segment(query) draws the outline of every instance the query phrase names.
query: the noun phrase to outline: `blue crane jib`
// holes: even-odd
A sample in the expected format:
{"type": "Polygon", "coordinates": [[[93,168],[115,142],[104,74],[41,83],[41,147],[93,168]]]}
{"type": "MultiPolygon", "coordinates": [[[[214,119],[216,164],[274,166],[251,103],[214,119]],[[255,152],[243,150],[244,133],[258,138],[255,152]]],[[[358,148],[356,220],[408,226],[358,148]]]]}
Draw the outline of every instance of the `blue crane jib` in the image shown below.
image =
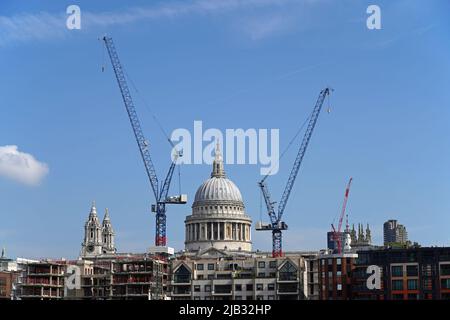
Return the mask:
{"type": "Polygon", "coordinates": [[[105,36],[103,40],[107,49],[111,62],[121,93],[122,97],[133,131],[145,168],[155,198],[156,204],[152,206],[152,211],[156,213],[156,223],[155,246],[166,246],[167,242],[166,231],[166,204],[184,204],[188,201],[186,195],[168,197],[168,194],[172,178],[178,157],[182,156],[181,152],[177,152],[170,166],[163,184],[160,186],[154,166],[151,157],[149,144],[144,135],[139,120],[131,95],[122,66],[113,42],[112,38],[105,36]]]}
{"type": "Polygon", "coordinates": [[[275,207],[275,203],[271,199],[266,180],[268,176],[265,176],[259,183],[266,205],[268,215],[270,219],[270,224],[257,224],[256,230],[272,230],[272,253],[273,257],[282,256],[282,230],[285,230],[289,227],[281,219],[298,173],[316,124],[325,98],[330,94],[332,89],[327,87],[321,91],[309,119],[308,125],[289,176],[289,177],[277,209],[275,207]]]}

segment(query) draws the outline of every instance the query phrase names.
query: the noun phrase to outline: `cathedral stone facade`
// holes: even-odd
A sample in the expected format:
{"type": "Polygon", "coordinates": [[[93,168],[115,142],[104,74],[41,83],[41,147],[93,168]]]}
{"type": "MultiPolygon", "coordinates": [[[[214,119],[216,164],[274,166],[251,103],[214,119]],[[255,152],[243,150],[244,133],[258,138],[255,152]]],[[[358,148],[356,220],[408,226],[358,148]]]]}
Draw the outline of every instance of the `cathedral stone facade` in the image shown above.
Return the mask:
{"type": "Polygon", "coordinates": [[[251,252],[251,219],[245,212],[245,208],[241,193],[237,186],[230,180],[226,176],[222,157],[219,146],[217,144],[211,177],[204,182],[197,190],[192,207],[192,214],[188,216],[185,221],[185,248],[189,251],[201,251],[213,247],[220,250],[240,252],[240,251],[251,252]]]}
{"type": "Polygon", "coordinates": [[[105,214],[102,223],[100,223],[95,205],[93,202],[87,222],[85,224],[85,231],[84,240],[82,244],[81,255],[82,258],[98,257],[98,256],[115,254],[116,250],[114,240],[115,234],[113,230],[109,214],[108,209],[105,210],[105,214]]]}

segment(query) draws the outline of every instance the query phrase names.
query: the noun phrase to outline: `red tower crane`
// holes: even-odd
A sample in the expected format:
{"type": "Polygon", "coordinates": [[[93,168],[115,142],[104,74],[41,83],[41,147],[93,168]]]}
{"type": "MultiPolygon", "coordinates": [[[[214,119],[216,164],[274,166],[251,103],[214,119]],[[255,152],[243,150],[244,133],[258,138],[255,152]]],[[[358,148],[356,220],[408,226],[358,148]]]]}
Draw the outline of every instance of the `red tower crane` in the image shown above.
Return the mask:
{"type": "Polygon", "coordinates": [[[333,236],[334,240],[337,245],[337,249],[339,254],[343,253],[342,252],[342,238],[341,231],[344,215],[345,217],[346,208],[350,190],[351,184],[353,178],[351,177],[346,188],[345,194],[340,217],[339,219],[338,230],[335,229],[334,224],[331,224],[333,232],[333,236]]]}

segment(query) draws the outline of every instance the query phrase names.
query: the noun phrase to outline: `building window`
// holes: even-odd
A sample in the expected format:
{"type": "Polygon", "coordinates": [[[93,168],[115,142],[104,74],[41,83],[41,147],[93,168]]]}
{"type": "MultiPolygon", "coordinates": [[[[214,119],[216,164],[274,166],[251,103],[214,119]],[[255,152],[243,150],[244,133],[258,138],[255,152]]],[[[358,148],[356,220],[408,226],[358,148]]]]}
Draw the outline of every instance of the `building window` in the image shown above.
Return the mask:
{"type": "Polygon", "coordinates": [[[337,258],[336,263],[337,265],[341,265],[341,259],[339,258],[337,258]]]}
{"type": "Polygon", "coordinates": [[[260,295],[259,294],[256,298],[256,300],[264,300],[264,296],[260,295]]]}
{"type": "Polygon", "coordinates": [[[265,268],[265,262],[263,261],[259,261],[258,264],[258,268],[265,268]]]}
{"type": "Polygon", "coordinates": [[[441,279],[441,289],[450,289],[450,279],[441,279]]]}
{"type": "Polygon", "coordinates": [[[414,279],[411,279],[407,281],[408,290],[417,290],[418,286],[418,281],[414,279]]]}
{"type": "Polygon", "coordinates": [[[259,274],[258,272],[258,277],[260,278],[264,278],[265,277],[265,273],[264,272],[260,272],[259,274]]]}
{"type": "Polygon", "coordinates": [[[275,290],[275,284],[268,284],[268,290],[271,291],[275,290]]]}
{"type": "Polygon", "coordinates": [[[199,285],[195,285],[194,288],[194,292],[200,292],[200,286],[199,285]]]}
{"type": "Polygon", "coordinates": [[[253,300],[253,296],[251,295],[247,295],[246,298],[246,300],[253,300]]]}
{"type": "Polygon", "coordinates": [[[197,279],[199,280],[203,280],[204,278],[204,276],[202,275],[197,275],[197,279]]]}
{"type": "Polygon", "coordinates": [[[208,280],[213,280],[214,278],[214,274],[209,274],[207,277],[208,280]]]}
{"type": "Polygon", "coordinates": [[[450,275],[450,264],[441,264],[440,267],[440,274],[443,276],[450,275]]]}
{"type": "Polygon", "coordinates": [[[340,291],[342,290],[342,284],[337,284],[337,290],[340,291]]]}
{"type": "Polygon", "coordinates": [[[205,292],[211,292],[211,285],[205,285],[205,292]]]}
{"type": "Polygon", "coordinates": [[[392,266],[391,273],[392,271],[392,276],[397,277],[402,277],[403,275],[403,266],[392,266]]]}
{"type": "Polygon", "coordinates": [[[235,296],[235,300],[242,300],[242,296],[235,296]]]}
{"type": "Polygon", "coordinates": [[[393,280],[392,283],[392,289],[395,290],[403,290],[403,280],[393,280]]]}
{"type": "Polygon", "coordinates": [[[403,300],[403,294],[393,294],[392,296],[393,300],[403,300]]]}
{"type": "Polygon", "coordinates": [[[196,270],[204,270],[204,265],[202,264],[197,264],[196,266],[196,270]]]}
{"type": "Polygon", "coordinates": [[[246,286],[246,290],[249,291],[253,291],[253,284],[247,284],[246,286]]]}
{"type": "Polygon", "coordinates": [[[418,276],[418,266],[416,265],[409,265],[405,268],[407,268],[407,275],[408,277],[413,276],[418,276]]]}
{"type": "Polygon", "coordinates": [[[263,289],[263,284],[257,284],[256,287],[257,291],[262,291],[263,289]]]}
{"type": "Polygon", "coordinates": [[[215,270],[214,264],[208,264],[208,270],[215,270]]]}
{"type": "Polygon", "coordinates": [[[408,300],[418,300],[418,294],[408,294],[408,300]]]}
{"type": "Polygon", "coordinates": [[[235,291],[241,291],[242,289],[242,285],[240,284],[236,284],[235,287],[235,291]]]}
{"type": "Polygon", "coordinates": [[[277,266],[277,261],[275,260],[273,260],[269,262],[269,267],[272,268],[276,268],[277,266]]]}
{"type": "Polygon", "coordinates": [[[269,295],[268,297],[267,295],[267,300],[275,300],[275,296],[273,295],[269,295]]]}
{"type": "Polygon", "coordinates": [[[297,280],[297,269],[295,265],[289,261],[288,261],[280,268],[279,275],[279,280],[286,281],[297,280]]]}
{"type": "Polygon", "coordinates": [[[174,273],[174,282],[177,283],[189,283],[191,278],[191,274],[189,270],[183,265],[181,265],[174,273]]]}
{"type": "Polygon", "coordinates": [[[201,300],[201,297],[197,296],[196,297],[195,295],[194,300],[201,300]]]}

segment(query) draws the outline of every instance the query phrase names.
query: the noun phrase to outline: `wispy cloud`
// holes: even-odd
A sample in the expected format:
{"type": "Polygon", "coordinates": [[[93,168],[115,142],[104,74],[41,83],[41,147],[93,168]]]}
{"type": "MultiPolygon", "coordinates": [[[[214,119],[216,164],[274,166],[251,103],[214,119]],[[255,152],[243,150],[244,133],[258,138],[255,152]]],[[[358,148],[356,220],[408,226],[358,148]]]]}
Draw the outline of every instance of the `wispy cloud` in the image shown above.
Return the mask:
{"type": "MultiPolygon", "coordinates": [[[[321,1],[319,0],[197,0],[172,2],[146,7],[136,7],[123,11],[91,12],[81,9],[82,31],[92,31],[101,28],[160,19],[173,19],[185,16],[194,15],[208,16],[231,13],[241,10],[248,10],[254,13],[256,9],[280,9],[293,4],[311,4],[321,1]]],[[[0,46],[15,42],[21,42],[33,40],[53,39],[63,37],[69,33],[66,27],[67,16],[65,12],[57,13],[40,12],[38,13],[29,13],[10,16],[0,16],[0,46]]],[[[243,24],[243,31],[253,39],[260,39],[286,29],[292,24],[292,18],[284,15],[274,15],[268,18],[261,19],[251,18],[243,24]]]]}
{"type": "Polygon", "coordinates": [[[412,29],[402,33],[400,33],[391,38],[382,41],[377,44],[378,46],[382,47],[386,47],[406,39],[410,39],[416,37],[420,37],[424,35],[429,32],[437,26],[437,25],[438,24],[434,23],[432,24],[423,26],[412,29]]]}
{"type": "Polygon", "coordinates": [[[19,151],[17,146],[13,145],[9,145],[5,146],[0,146],[0,176],[6,177],[24,184],[34,186],[39,184],[49,171],[47,164],[37,161],[33,155],[19,151]]]}
{"type": "Polygon", "coordinates": [[[253,17],[245,19],[239,23],[239,28],[247,35],[253,40],[259,40],[274,35],[279,34],[288,30],[294,25],[295,21],[295,17],[284,14],[272,14],[270,15],[266,15],[259,17],[253,17]]]}

